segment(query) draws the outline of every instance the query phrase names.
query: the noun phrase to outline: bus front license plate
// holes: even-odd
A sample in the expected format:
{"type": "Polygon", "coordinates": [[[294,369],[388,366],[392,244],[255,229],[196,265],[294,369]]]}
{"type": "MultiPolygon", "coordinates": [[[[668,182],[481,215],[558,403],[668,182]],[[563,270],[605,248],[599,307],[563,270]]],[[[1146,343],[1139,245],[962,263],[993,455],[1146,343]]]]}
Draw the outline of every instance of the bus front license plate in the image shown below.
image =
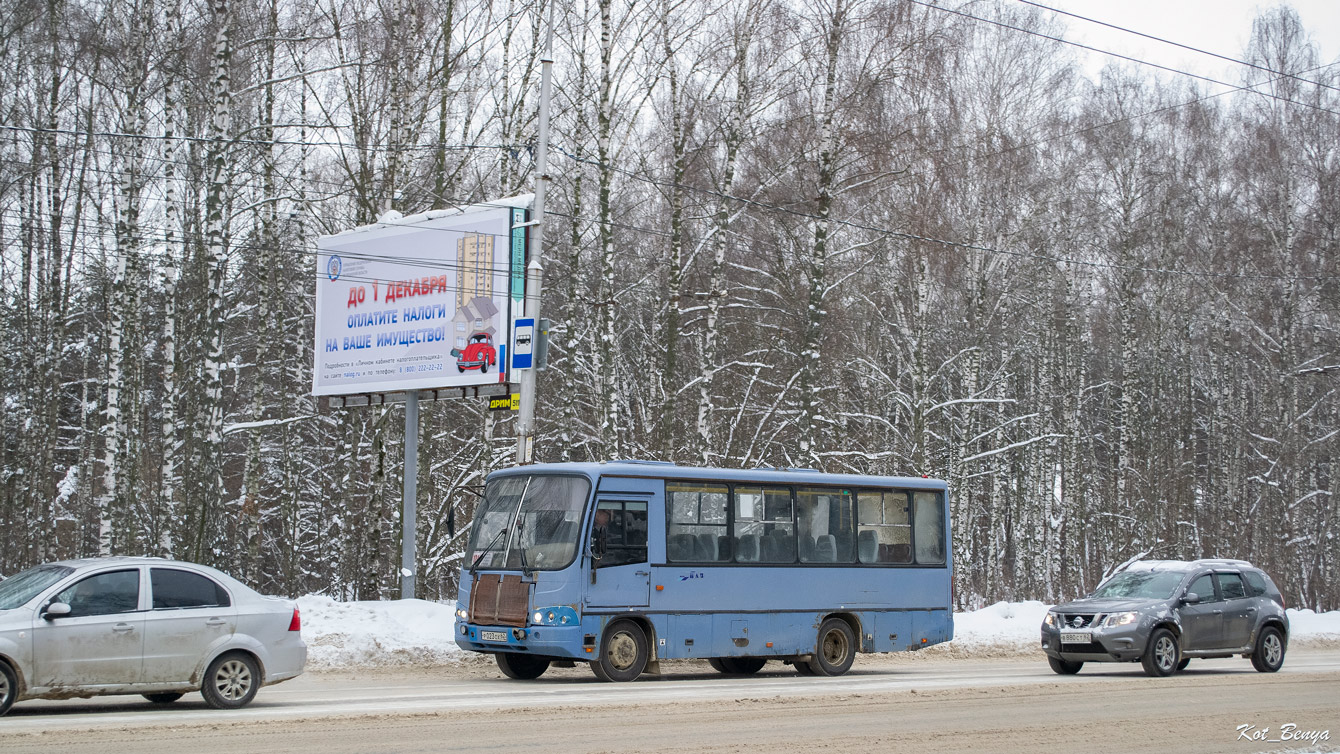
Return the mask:
{"type": "Polygon", "coordinates": [[[506,632],[494,631],[481,631],[481,638],[483,641],[506,642],[507,640],[506,632]]]}
{"type": "Polygon", "coordinates": [[[1061,643],[1092,643],[1092,636],[1091,632],[1083,631],[1062,631],[1060,637],[1061,643]]]}

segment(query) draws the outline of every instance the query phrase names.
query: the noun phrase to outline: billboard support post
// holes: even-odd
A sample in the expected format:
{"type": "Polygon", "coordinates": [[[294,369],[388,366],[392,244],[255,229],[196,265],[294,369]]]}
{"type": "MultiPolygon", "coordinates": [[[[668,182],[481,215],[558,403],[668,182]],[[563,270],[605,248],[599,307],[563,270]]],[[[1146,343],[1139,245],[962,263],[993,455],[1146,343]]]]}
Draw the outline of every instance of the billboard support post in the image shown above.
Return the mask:
{"type": "Polygon", "coordinates": [[[417,509],[417,482],[419,422],[418,390],[409,390],[406,395],[404,455],[402,497],[401,599],[413,599],[415,595],[415,586],[417,569],[416,556],[417,509]]]}
{"type": "MultiPolygon", "coordinates": [[[[525,300],[525,317],[538,321],[540,314],[540,301],[543,281],[542,248],[546,189],[550,179],[547,173],[553,35],[553,2],[549,2],[544,53],[541,59],[541,88],[539,108],[538,142],[536,168],[537,178],[535,187],[533,228],[531,236],[525,300]]],[[[533,430],[535,407],[536,369],[520,369],[520,389],[516,460],[519,465],[533,462],[533,430]]]]}

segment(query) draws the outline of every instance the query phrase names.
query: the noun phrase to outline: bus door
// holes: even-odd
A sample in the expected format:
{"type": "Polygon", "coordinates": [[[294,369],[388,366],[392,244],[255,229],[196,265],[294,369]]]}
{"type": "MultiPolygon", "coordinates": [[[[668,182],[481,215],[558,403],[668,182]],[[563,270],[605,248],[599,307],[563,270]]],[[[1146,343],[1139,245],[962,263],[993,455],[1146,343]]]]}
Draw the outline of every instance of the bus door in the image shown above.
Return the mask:
{"type": "Polygon", "coordinates": [[[594,579],[586,585],[585,605],[593,607],[644,607],[649,604],[650,588],[650,571],[647,548],[648,532],[648,501],[644,499],[629,499],[602,496],[598,498],[590,535],[585,551],[589,555],[599,550],[598,541],[603,540],[603,556],[588,559],[594,579]]]}

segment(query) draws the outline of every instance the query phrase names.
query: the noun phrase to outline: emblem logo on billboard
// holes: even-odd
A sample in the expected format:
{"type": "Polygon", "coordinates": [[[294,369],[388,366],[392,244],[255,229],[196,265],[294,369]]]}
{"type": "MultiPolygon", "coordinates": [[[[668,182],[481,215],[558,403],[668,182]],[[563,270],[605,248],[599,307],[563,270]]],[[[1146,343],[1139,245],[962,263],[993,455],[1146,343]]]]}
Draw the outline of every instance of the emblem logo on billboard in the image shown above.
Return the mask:
{"type": "Polygon", "coordinates": [[[342,269],[342,261],[340,257],[336,255],[331,255],[327,263],[327,273],[329,280],[333,281],[337,280],[341,273],[342,269]]]}

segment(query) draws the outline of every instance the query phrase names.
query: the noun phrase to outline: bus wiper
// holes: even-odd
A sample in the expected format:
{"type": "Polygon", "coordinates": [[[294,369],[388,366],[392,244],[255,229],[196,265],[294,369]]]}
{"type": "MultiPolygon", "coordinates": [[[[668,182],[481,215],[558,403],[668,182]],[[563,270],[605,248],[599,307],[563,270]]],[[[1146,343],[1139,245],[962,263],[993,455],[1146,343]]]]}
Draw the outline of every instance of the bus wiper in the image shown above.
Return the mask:
{"type": "Polygon", "coordinates": [[[523,529],[523,523],[520,515],[516,522],[516,540],[518,553],[520,557],[521,566],[523,573],[528,573],[529,569],[526,553],[526,549],[522,541],[523,529]]]}
{"type": "Polygon", "coordinates": [[[507,527],[503,527],[489,542],[484,549],[474,560],[469,570],[470,574],[473,576],[482,558],[489,553],[501,536],[507,532],[507,527]]]}

